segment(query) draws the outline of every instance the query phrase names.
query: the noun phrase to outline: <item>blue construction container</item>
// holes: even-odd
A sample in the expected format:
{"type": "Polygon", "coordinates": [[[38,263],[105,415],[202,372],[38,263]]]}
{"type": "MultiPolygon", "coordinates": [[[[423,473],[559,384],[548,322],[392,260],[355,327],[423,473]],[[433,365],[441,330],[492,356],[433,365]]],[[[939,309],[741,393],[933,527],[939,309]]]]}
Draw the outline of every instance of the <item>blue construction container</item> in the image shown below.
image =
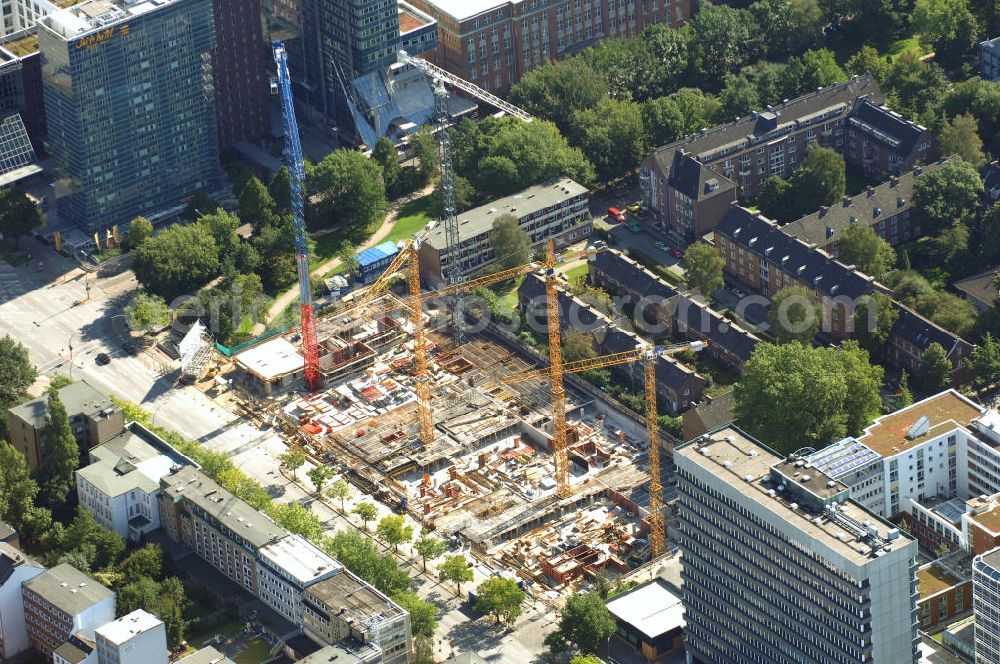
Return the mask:
{"type": "Polygon", "coordinates": [[[359,265],[359,281],[363,284],[369,284],[375,281],[390,264],[398,253],[399,249],[394,242],[388,241],[376,246],[363,250],[356,255],[359,265]]]}

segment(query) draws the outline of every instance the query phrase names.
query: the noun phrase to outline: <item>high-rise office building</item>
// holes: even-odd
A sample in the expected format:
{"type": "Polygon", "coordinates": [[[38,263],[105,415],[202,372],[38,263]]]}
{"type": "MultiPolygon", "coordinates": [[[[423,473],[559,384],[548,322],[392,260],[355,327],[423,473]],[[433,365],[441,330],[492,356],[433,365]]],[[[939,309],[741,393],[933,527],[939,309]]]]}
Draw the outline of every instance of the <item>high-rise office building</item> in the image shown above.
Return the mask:
{"type": "Polygon", "coordinates": [[[117,224],[122,226],[138,215],[150,216],[179,206],[198,189],[214,191],[221,185],[211,56],[216,43],[211,0],[90,0],[50,14],[38,23],[39,45],[43,60],[43,80],[48,128],[47,148],[59,177],[55,182],[58,215],[91,233],[117,224]]]}
{"type": "Polygon", "coordinates": [[[220,153],[240,142],[257,140],[266,135],[269,129],[269,112],[268,108],[269,86],[268,72],[274,69],[269,46],[265,41],[262,29],[260,0],[213,0],[216,45],[212,58],[219,147],[220,153]]]}
{"type": "Polygon", "coordinates": [[[781,457],[733,427],[705,435],[675,450],[679,494],[678,507],[688,662],[703,664],[732,664],[752,662],[774,664],[916,663],[919,653],[916,574],[917,542],[850,499],[850,488],[824,475],[803,459],[781,457]]]}
{"type": "Polygon", "coordinates": [[[973,606],[975,618],[975,664],[1000,664],[1000,547],[978,556],[973,560],[973,606]]]}

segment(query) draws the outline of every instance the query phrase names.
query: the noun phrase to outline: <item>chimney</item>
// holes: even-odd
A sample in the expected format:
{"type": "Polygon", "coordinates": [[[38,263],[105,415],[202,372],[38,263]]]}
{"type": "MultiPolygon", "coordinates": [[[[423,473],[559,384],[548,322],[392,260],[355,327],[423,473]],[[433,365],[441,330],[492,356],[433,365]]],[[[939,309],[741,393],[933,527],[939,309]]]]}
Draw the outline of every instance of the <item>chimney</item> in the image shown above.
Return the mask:
{"type": "Polygon", "coordinates": [[[867,195],[869,198],[874,196],[875,192],[874,188],[873,187],[869,185],[866,190],[867,191],[867,195]]]}
{"type": "Polygon", "coordinates": [[[819,210],[819,216],[820,218],[825,217],[829,209],[827,206],[821,206],[819,210]]]}
{"type": "Polygon", "coordinates": [[[848,207],[851,203],[851,199],[850,197],[845,195],[842,199],[842,206],[844,207],[848,207]]]}
{"type": "Polygon", "coordinates": [[[890,188],[894,188],[898,185],[899,181],[897,176],[893,175],[891,176],[890,177],[890,188]]]}

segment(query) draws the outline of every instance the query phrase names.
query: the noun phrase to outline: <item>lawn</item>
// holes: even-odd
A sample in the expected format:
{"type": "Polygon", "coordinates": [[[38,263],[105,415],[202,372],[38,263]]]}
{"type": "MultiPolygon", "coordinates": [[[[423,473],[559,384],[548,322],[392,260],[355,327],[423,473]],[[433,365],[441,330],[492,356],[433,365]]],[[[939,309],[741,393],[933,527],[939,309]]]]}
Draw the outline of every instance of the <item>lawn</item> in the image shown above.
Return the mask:
{"type": "Polygon", "coordinates": [[[412,200],[400,208],[398,219],[393,224],[392,229],[385,239],[396,242],[410,237],[427,225],[433,217],[432,211],[433,205],[432,194],[412,200]]]}
{"type": "Polygon", "coordinates": [[[883,51],[879,54],[886,56],[895,57],[907,51],[915,51],[920,55],[924,55],[924,50],[919,41],[918,37],[915,35],[904,39],[900,39],[893,42],[883,51]]]}
{"type": "Polygon", "coordinates": [[[272,646],[266,641],[260,637],[256,637],[238,646],[235,655],[230,655],[233,660],[238,664],[259,664],[270,658],[270,651],[272,646]]]}
{"type": "Polygon", "coordinates": [[[564,274],[568,282],[572,284],[578,277],[588,275],[588,264],[585,262],[564,272],[564,274]]]}

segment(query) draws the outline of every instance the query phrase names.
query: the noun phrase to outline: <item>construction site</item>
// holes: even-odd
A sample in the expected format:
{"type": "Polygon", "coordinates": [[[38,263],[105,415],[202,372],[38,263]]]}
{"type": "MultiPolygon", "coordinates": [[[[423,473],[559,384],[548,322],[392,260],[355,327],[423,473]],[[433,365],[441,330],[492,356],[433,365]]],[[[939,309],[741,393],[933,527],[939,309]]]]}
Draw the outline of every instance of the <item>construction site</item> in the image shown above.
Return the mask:
{"type": "Polygon", "coordinates": [[[452,541],[467,543],[474,552],[523,577],[557,590],[605,570],[612,578],[652,559],[649,483],[649,452],[645,427],[610,399],[567,380],[565,414],[566,488],[560,490],[553,446],[553,388],[549,377],[522,379],[545,365],[511,340],[487,331],[458,341],[444,330],[446,319],[435,310],[422,312],[433,435],[421,437],[413,313],[403,298],[385,292],[366,307],[376,314],[359,315],[356,309],[318,319],[317,328],[322,390],[304,391],[304,356],[297,351],[298,333],[270,339],[235,356],[222,373],[233,383],[238,414],[280,431],[287,444],[299,447],[316,463],[333,466],[363,492],[400,511],[406,511],[423,526],[452,541]]]}

